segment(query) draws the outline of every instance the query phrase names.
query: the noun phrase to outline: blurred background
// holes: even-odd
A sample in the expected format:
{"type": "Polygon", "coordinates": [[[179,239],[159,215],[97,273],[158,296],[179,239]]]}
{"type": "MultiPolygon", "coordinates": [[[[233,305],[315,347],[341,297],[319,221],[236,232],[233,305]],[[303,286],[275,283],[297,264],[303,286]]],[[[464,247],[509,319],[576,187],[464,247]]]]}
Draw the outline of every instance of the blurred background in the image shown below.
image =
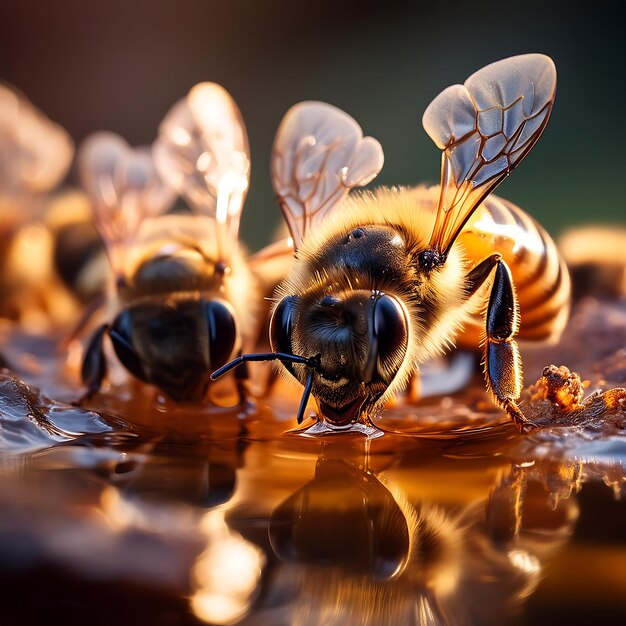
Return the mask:
{"type": "Polygon", "coordinates": [[[252,182],[242,222],[242,237],[253,251],[269,241],[281,218],[268,181],[269,156],[274,132],[286,109],[302,99],[322,99],[348,110],[383,146],[387,160],[376,184],[438,183],[440,154],[421,128],[421,114],[432,98],[448,85],[463,81],[471,72],[499,58],[527,52],[544,52],[555,60],[559,76],[556,106],[544,136],[518,172],[500,186],[498,193],[521,205],[556,235],[567,225],[592,222],[625,223],[626,171],[624,118],[626,43],[623,33],[626,4],[623,0],[584,2],[418,2],[310,0],[299,1],[125,0],[3,0],[0,6],[0,78],[18,87],[53,120],[64,126],[78,144],[91,131],[107,129],[123,134],[132,144],[150,144],[163,115],[194,83],[209,80],[223,84],[237,100],[247,124],[252,154],[252,182]]]}

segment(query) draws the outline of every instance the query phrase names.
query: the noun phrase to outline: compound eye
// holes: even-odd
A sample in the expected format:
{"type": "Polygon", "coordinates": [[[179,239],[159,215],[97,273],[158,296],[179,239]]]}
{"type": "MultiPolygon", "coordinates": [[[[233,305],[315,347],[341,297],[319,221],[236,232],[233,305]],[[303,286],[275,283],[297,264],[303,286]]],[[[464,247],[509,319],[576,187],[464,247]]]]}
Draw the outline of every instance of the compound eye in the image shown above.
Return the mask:
{"type": "Polygon", "coordinates": [[[146,381],[146,375],[141,360],[133,346],[133,337],[132,333],[133,321],[133,311],[125,310],[116,317],[109,332],[110,337],[116,354],[120,361],[129,372],[140,380],[146,381]]]}
{"type": "Polygon", "coordinates": [[[384,294],[377,299],[374,306],[373,323],[373,334],[376,342],[378,361],[378,373],[387,382],[391,381],[399,369],[406,354],[408,343],[408,323],[405,311],[401,304],[391,296],[384,294]]]}
{"type": "Polygon", "coordinates": [[[234,314],[230,306],[223,302],[215,300],[204,302],[205,317],[207,322],[210,363],[212,369],[217,369],[226,364],[233,352],[237,337],[237,329],[234,314]]]}
{"type": "Polygon", "coordinates": [[[297,296],[289,296],[282,299],[274,311],[270,323],[270,339],[272,350],[276,352],[288,353],[292,354],[292,330],[296,304],[297,300],[297,296]]]}

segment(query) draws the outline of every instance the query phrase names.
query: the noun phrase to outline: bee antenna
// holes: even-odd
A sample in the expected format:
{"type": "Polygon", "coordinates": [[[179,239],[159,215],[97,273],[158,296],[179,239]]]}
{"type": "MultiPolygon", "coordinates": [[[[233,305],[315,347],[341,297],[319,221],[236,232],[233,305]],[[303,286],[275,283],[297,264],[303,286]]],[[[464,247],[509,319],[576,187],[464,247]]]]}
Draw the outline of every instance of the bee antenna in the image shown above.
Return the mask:
{"type": "Polygon", "coordinates": [[[297,415],[297,422],[300,426],[304,418],[304,413],[311,393],[313,381],[313,377],[315,370],[315,366],[310,366],[299,407],[297,415]]]}
{"type": "MultiPolygon", "coordinates": [[[[222,367],[215,371],[210,376],[210,380],[215,380],[233,369],[246,362],[255,361],[269,361],[278,360],[285,363],[303,364],[310,368],[312,373],[320,364],[319,356],[311,358],[285,353],[276,352],[269,353],[254,353],[242,355],[234,359],[222,367]]],[[[309,379],[307,379],[307,385],[309,388],[312,384],[312,374],[310,374],[311,380],[311,385],[309,385],[309,379]]],[[[308,393],[310,394],[310,388],[308,393]]]]}

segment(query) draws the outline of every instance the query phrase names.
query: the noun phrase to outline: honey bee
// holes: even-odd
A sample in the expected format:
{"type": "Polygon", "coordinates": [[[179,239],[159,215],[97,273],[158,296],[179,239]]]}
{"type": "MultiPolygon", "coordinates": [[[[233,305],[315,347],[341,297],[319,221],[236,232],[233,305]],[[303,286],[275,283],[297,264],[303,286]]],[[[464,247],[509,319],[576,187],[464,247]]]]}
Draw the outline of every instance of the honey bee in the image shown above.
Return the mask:
{"type": "Polygon", "coordinates": [[[626,296],[626,228],[617,226],[590,225],[570,228],[561,235],[558,242],[559,249],[569,268],[573,286],[573,300],[576,302],[586,296],[590,296],[601,299],[617,299],[626,296]]]}
{"type": "Polygon", "coordinates": [[[41,198],[60,184],[64,178],[71,163],[74,152],[74,145],[69,135],[61,126],[47,118],[45,114],[39,110],[18,90],[6,84],[0,83],[0,206],[2,210],[0,216],[0,225],[4,231],[8,224],[12,226],[22,224],[28,217],[35,217],[41,209],[41,198]]]}
{"type": "Polygon", "coordinates": [[[152,150],[130,148],[120,137],[101,133],[87,140],[80,150],[79,161],[83,184],[92,201],[96,225],[105,243],[113,273],[110,308],[112,320],[100,325],[86,350],[81,375],[89,397],[99,389],[107,372],[102,340],[108,334],[118,359],[133,376],[157,387],[175,401],[202,401],[207,395],[210,372],[225,363],[251,341],[256,325],[257,285],[238,240],[239,221],[249,182],[250,159],[247,135],[239,109],[226,90],[214,83],[201,83],[192,88],[186,97],[174,105],[162,122],[152,150]],[[183,196],[192,212],[163,214],[173,198],[170,189],[183,196]]]}
{"type": "Polygon", "coordinates": [[[49,209],[73,159],[74,145],[68,133],[59,125],[51,120],[22,93],[10,85],[0,83],[0,316],[16,320],[26,327],[39,332],[50,324],[58,323],[74,311],[74,303],[55,274],[51,251],[54,243],[54,235],[48,227],[49,209]],[[35,247],[39,253],[33,255],[35,247]]]}
{"type": "Polygon", "coordinates": [[[511,203],[489,195],[532,149],[548,122],[554,101],[557,71],[549,56],[528,54],[498,61],[474,73],[461,85],[450,86],[432,101],[423,115],[423,127],[443,153],[440,187],[384,188],[347,196],[351,188],[371,181],[383,166],[382,148],[345,113],[326,103],[304,102],[288,111],[278,130],[273,150],[272,173],[274,188],[294,241],[296,258],[289,277],[278,286],[270,328],[270,341],[275,354],[245,356],[215,373],[214,377],[247,359],[280,361],[285,370],[305,387],[297,420],[301,423],[309,394],[317,400],[319,419],[332,428],[369,424],[389,399],[406,385],[425,361],[457,343],[481,341],[476,330],[479,313],[486,386],[495,404],[503,409],[522,431],[534,426],[517,405],[522,387],[521,363],[516,338],[546,340],[558,338],[568,317],[570,278],[551,238],[533,219],[511,203]]]}

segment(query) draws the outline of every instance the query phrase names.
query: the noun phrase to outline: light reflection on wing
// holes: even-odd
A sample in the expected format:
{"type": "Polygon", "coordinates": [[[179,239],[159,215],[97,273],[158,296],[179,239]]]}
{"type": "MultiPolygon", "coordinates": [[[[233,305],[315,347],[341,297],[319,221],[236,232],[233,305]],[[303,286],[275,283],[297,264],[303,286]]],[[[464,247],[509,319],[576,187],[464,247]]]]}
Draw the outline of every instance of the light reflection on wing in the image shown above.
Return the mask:
{"type": "Polygon", "coordinates": [[[81,145],[77,157],[79,174],[82,185],[91,202],[95,224],[104,242],[113,270],[117,273],[123,272],[126,252],[144,219],[155,216],[164,211],[173,199],[173,192],[164,185],[154,166],[150,150],[146,147],[132,149],[121,136],[109,132],[98,132],[87,137],[81,145]]]}
{"type": "Polygon", "coordinates": [[[3,195],[22,196],[49,191],[57,185],[65,175],[70,165],[74,151],[74,145],[66,131],[60,126],[54,123],[33,105],[16,89],[6,84],[0,84],[0,186],[3,195]]]}
{"type": "Polygon", "coordinates": [[[234,245],[237,240],[240,218],[249,183],[250,169],[250,155],[247,135],[241,114],[235,102],[224,88],[214,83],[200,83],[192,88],[187,96],[175,104],[163,120],[159,129],[159,136],[153,146],[154,159],[160,175],[179,194],[183,196],[197,214],[210,216],[215,219],[220,239],[226,247],[234,245]]]}
{"type": "Polygon", "coordinates": [[[273,186],[297,249],[314,223],[324,218],[348,193],[352,188],[370,183],[381,170],[384,159],[382,149],[378,141],[371,137],[363,137],[362,129],[352,117],[334,106],[320,102],[309,101],[297,104],[289,110],[283,119],[277,132],[272,155],[271,168],[273,186]]]}
{"type": "Polygon", "coordinates": [[[449,87],[436,97],[426,110],[423,117],[423,126],[436,145],[443,150],[440,197],[437,218],[430,242],[431,246],[446,254],[468,218],[481,202],[521,161],[532,148],[546,126],[554,101],[556,85],[556,70],[551,58],[540,54],[528,54],[505,59],[487,66],[470,76],[464,84],[449,87]]]}

